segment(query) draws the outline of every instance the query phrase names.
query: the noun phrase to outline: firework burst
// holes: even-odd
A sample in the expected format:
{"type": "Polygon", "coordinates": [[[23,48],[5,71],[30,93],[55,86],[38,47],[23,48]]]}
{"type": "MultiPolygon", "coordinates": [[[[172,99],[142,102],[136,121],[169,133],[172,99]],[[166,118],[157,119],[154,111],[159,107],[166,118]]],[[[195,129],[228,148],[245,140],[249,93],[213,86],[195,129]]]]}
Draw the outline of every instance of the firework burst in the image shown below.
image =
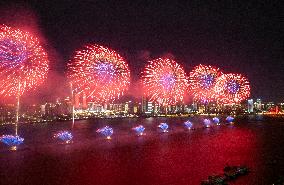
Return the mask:
{"type": "Polygon", "coordinates": [[[146,96],[150,98],[150,101],[153,101],[163,105],[173,105],[179,102],[183,101],[186,90],[188,86],[188,81],[185,73],[183,68],[177,63],[173,60],[165,58],[158,58],[158,59],[150,61],[142,74],[142,80],[144,92],[146,96]]]}
{"type": "Polygon", "coordinates": [[[26,91],[33,89],[43,83],[47,76],[48,70],[48,60],[47,55],[37,39],[27,32],[24,32],[20,30],[5,26],[0,26],[0,94],[6,96],[13,96],[18,95],[20,96],[26,91]]]}
{"type": "Polygon", "coordinates": [[[201,65],[201,64],[197,66],[190,72],[190,84],[189,89],[194,98],[194,100],[197,100],[203,102],[208,102],[213,101],[215,100],[217,96],[215,92],[214,91],[214,87],[216,83],[216,79],[222,75],[222,72],[217,68],[211,66],[201,65]]]}
{"type": "Polygon", "coordinates": [[[127,64],[121,56],[113,50],[102,46],[96,45],[87,45],[84,49],[77,51],[74,57],[68,65],[68,71],[67,75],[74,88],[74,93],[86,93],[87,97],[94,101],[99,103],[106,102],[110,102],[118,98],[128,89],[130,81],[130,72],[127,64]]]}
{"type": "Polygon", "coordinates": [[[238,103],[246,99],[250,96],[250,86],[248,80],[240,74],[235,74],[231,73],[229,74],[225,74],[219,77],[216,82],[215,91],[218,95],[218,102],[225,104],[229,104],[238,103]]]}

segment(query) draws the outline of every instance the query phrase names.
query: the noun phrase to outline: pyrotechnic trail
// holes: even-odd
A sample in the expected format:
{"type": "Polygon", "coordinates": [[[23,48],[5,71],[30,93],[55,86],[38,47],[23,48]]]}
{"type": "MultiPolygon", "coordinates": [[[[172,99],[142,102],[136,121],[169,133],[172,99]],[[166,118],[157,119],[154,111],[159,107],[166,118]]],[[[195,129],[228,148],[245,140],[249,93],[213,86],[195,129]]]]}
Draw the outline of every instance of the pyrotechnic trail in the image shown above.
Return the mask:
{"type": "Polygon", "coordinates": [[[207,66],[201,64],[197,66],[190,72],[190,86],[189,90],[191,94],[192,94],[195,101],[199,101],[203,103],[207,103],[216,100],[217,96],[215,92],[214,91],[214,87],[216,83],[216,79],[222,75],[222,73],[218,68],[210,66],[211,65],[207,66]]]}
{"type": "Polygon", "coordinates": [[[245,77],[240,74],[235,74],[231,73],[229,74],[225,74],[219,77],[217,80],[214,91],[218,94],[218,102],[222,104],[230,104],[239,103],[244,100],[248,98],[250,95],[250,88],[249,81],[245,77]]]}
{"type": "Polygon", "coordinates": [[[76,51],[75,55],[68,65],[68,69],[67,76],[72,84],[74,93],[77,94],[85,93],[88,99],[98,103],[104,103],[111,102],[120,97],[125,93],[129,86],[130,82],[130,71],[128,65],[124,59],[117,53],[113,50],[103,46],[95,45],[86,45],[82,50],[76,51]]]}
{"type": "Polygon", "coordinates": [[[149,62],[142,74],[142,80],[144,92],[147,97],[152,101],[162,105],[174,105],[179,102],[183,102],[186,91],[188,87],[188,80],[183,68],[179,64],[173,60],[166,58],[159,58],[149,62]]]}

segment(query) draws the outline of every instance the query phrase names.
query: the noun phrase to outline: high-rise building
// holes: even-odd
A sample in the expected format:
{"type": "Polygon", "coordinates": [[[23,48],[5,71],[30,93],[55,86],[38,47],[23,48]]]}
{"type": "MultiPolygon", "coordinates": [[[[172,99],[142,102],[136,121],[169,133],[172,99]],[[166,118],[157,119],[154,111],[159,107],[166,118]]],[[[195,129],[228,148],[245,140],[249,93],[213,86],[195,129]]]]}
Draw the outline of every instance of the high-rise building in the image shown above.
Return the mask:
{"type": "Polygon", "coordinates": [[[142,100],[141,104],[142,102],[141,107],[142,107],[142,111],[144,114],[147,110],[147,98],[143,96],[142,95],[142,100]]]}
{"type": "Polygon", "coordinates": [[[255,104],[254,108],[258,111],[262,111],[262,104],[261,99],[257,99],[255,103],[255,104]]]}
{"type": "Polygon", "coordinates": [[[133,113],[135,114],[139,113],[138,112],[139,107],[136,105],[134,105],[133,109],[133,113]]]}
{"type": "Polygon", "coordinates": [[[198,109],[198,107],[197,102],[193,102],[192,105],[192,111],[197,111],[198,109]]]}
{"type": "Polygon", "coordinates": [[[160,112],[161,107],[160,106],[159,104],[154,104],[154,111],[153,109],[154,114],[159,114],[160,112]]]}
{"type": "Polygon", "coordinates": [[[147,105],[147,111],[144,113],[149,114],[153,113],[153,102],[149,102],[148,100],[147,105]]]}
{"type": "Polygon", "coordinates": [[[41,113],[43,115],[45,115],[45,108],[46,104],[42,104],[44,105],[40,105],[41,113]]]}
{"type": "Polygon", "coordinates": [[[103,111],[104,110],[103,106],[99,104],[94,104],[93,102],[92,107],[92,111],[99,113],[103,111]]]}
{"type": "Polygon", "coordinates": [[[200,105],[198,108],[198,113],[205,113],[206,109],[205,105],[200,105]]]}
{"type": "Polygon", "coordinates": [[[126,102],[124,105],[124,111],[125,113],[129,113],[129,103],[132,103],[130,102],[126,102]]]}
{"type": "Polygon", "coordinates": [[[253,99],[248,99],[248,113],[253,113],[254,109],[253,99]]]}

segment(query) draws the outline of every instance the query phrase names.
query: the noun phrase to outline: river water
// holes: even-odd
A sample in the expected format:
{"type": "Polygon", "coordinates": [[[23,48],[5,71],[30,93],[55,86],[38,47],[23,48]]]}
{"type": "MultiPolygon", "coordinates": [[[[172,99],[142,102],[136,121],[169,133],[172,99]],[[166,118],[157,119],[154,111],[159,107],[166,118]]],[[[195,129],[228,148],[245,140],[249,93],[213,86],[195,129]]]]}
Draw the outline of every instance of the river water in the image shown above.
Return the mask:
{"type": "MultiPolygon", "coordinates": [[[[189,118],[144,118],[98,119],[76,121],[74,128],[71,128],[71,122],[61,122],[34,124],[27,124],[19,126],[19,135],[25,138],[25,143],[16,151],[9,151],[6,146],[0,143],[0,185],[25,184],[34,185],[39,184],[43,185],[48,184],[105,185],[198,185],[204,179],[213,174],[220,174],[226,164],[233,165],[246,165],[252,170],[249,175],[241,177],[229,184],[244,185],[267,185],[271,184],[284,174],[284,121],[279,119],[252,119],[244,118],[236,120],[234,125],[223,125],[204,129],[202,123],[203,117],[193,117],[189,118]],[[58,130],[70,130],[75,138],[72,144],[61,144],[52,137],[58,130]],[[113,127],[114,133],[111,140],[107,140],[96,132],[97,129],[106,125],[113,127]],[[144,125],[146,135],[138,137],[130,128],[140,124],[144,125]],[[161,133],[157,126],[160,122],[167,122],[170,128],[168,133],[161,133]],[[190,131],[184,128],[183,123],[186,119],[192,121],[196,129],[190,131]]],[[[13,125],[0,127],[0,134],[14,134],[13,125]]]]}

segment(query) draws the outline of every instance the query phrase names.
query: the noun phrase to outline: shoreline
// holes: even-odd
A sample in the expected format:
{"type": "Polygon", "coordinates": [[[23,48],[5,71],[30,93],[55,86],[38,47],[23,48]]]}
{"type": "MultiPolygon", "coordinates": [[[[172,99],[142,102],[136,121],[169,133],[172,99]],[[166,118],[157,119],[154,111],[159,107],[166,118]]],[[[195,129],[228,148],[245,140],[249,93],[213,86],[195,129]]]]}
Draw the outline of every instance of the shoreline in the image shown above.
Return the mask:
{"type": "MultiPolygon", "coordinates": [[[[186,114],[180,115],[174,114],[176,115],[169,115],[149,116],[134,116],[114,117],[95,117],[83,118],[79,118],[75,119],[75,123],[76,121],[89,120],[93,120],[95,119],[100,120],[104,120],[127,119],[134,119],[161,118],[190,118],[188,119],[195,117],[211,117],[209,118],[217,117],[221,117],[223,118],[230,115],[226,114],[186,114]]],[[[259,120],[259,118],[264,119],[270,118],[277,119],[283,119],[284,121],[284,114],[244,114],[242,115],[233,115],[234,118],[238,119],[242,119],[247,118],[251,120],[259,120]]],[[[19,122],[20,125],[25,124],[39,124],[57,122],[68,122],[72,121],[72,118],[68,119],[56,119],[52,120],[36,121],[31,121],[19,122]]],[[[0,123],[0,127],[2,126],[15,125],[15,122],[9,122],[5,123],[0,123]]]]}

